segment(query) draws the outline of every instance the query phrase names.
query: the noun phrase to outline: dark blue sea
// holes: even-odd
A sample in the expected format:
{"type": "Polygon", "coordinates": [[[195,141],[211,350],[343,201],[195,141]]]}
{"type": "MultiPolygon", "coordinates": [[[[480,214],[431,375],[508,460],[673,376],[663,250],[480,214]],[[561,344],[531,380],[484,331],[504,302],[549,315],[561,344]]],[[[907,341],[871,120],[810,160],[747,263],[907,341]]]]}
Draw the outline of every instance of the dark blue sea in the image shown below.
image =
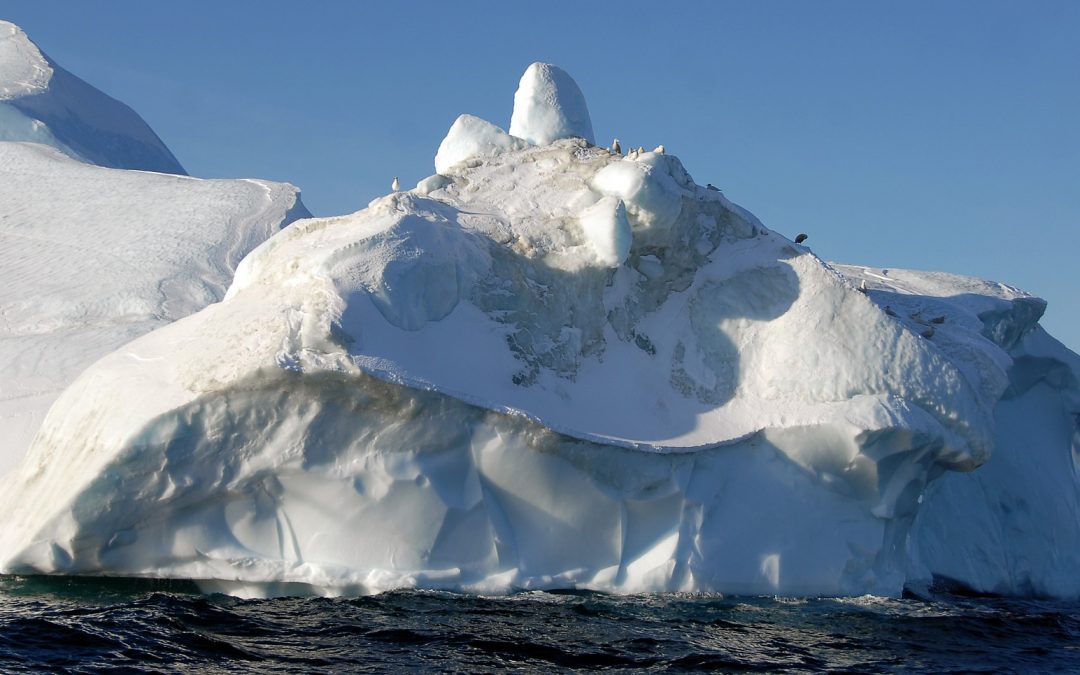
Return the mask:
{"type": "Polygon", "coordinates": [[[554,671],[638,671],[897,672],[1017,672],[1080,671],[1080,603],[977,597],[941,592],[926,597],[834,599],[797,599],[674,595],[625,597],[588,593],[530,592],[495,598],[415,591],[351,599],[302,599],[240,600],[224,596],[203,596],[185,583],[0,576],[0,672],[129,673],[307,673],[425,671],[437,672],[554,671]]]}

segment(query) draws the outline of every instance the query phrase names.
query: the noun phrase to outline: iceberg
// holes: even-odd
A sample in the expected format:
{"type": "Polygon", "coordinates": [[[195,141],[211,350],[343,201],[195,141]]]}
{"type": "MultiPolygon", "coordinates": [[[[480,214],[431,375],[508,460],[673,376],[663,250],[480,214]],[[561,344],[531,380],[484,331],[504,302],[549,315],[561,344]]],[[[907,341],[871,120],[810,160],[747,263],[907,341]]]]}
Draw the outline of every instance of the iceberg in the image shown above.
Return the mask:
{"type": "Polygon", "coordinates": [[[1077,473],[1080,360],[1037,326],[1046,303],[1013,287],[953,275],[830,264],[770,229],[717,191],[698,186],[674,154],[646,153],[625,157],[594,146],[585,133],[532,134],[564,111],[586,109],[578,87],[562,70],[535,63],[521,80],[509,134],[477,118],[459,118],[440,147],[437,174],[348,216],[298,221],[244,256],[223,300],[127,343],[82,372],[52,406],[25,459],[0,485],[0,568],[3,572],[188,578],[211,590],[246,596],[285,594],[351,595],[413,586],[488,593],[537,588],[582,588],[613,592],[688,591],[748,594],[891,595],[944,577],[978,590],[1076,597],[1080,527],[1077,473]]]}
{"type": "Polygon", "coordinates": [[[0,20],[0,141],[23,141],[49,145],[74,158],[105,167],[142,170],[187,175],[178,161],[141,117],[126,105],[110,97],[63,69],[42,52],[19,27],[12,23],[0,20]]]}
{"type": "MultiPolygon", "coordinates": [[[[48,408],[86,366],[132,339],[222,298],[241,257],[289,222],[309,215],[292,185],[253,180],[202,180],[183,176],[178,164],[156,163],[164,173],[106,168],[86,161],[100,156],[84,149],[122,150],[109,165],[157,154],[173,157],[129,108],[82,84],[65,90],[66,118],[73,136],[57,132],[66,155],[55,144],[0,140],[0,374],[0,475],[11,469],[26,452],[48,408]],[[123,129],[148,143],[138,152],[99,131],[109,128],[123,129]]],[[[0,139],[19,138],[27,118],[11,119],[9,104],[30,111],[23,103],[48,101],[57,94],[59,66],[47,60],[14,25],[0,22],[0,139]]],[[[55,125],[36,125],[43,134],[55,125]]],[[[49,140],[37,135],[28,140],[49,140]]]]}

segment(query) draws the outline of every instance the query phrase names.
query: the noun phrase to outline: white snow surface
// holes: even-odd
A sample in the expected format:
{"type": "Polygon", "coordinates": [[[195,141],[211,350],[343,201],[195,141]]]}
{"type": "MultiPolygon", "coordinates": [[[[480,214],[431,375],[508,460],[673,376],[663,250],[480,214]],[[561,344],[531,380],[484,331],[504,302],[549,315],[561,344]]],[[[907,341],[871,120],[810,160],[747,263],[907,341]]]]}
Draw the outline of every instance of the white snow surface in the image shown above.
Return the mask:
{"type": "Polygon", "coordinates": [[[126,105],[110,97],[63,69],[42,52],[19,27],[12,23],[0,19],[0,141],[24,141],[49,145],[74,158],[101,166],[164,172],[184,175],[185,171],[173,155],[141,117],[126,105]]]}
{"type": "Polygon", "coordinates": [[[37,144],[0,142],[0,331],[0,424],[0,475],[6,472],[24,455],[49,406],[86,366],[129,340],[220,300],[241,257],[292,220],[307,214],[299,200],[299,191],[291,185],[250,180],[203,180],[167,174],[106,169],[73,160],[51,148],[37,144]]]}
{"type": "Polygon", "coordinates": [[[696,185],[673,154],[623,158],[575,137],[456,160],[409,192],[395,192],[346,217],[299,221],[245,256],[223,301],[130,342],[87,369],[53,405],[25,461],[0,484],[0,571],[181,578],[232,594],[358,594],[409,586],[501,593],[524,588],[835,595],[891,594],[944,577],[980,590],[1079,597],[1080,524],[1079,358],[1037,327],[1046,303],[1009,286],[946,274],[832,265],[769,229],[717,192],[696,185]]]}
{"type": "Polygon", "coordinates": [[[509,132],[513,136],[524,139],[532,144],[545,145],[557,140],[567,138],[582,138],[590,143],[594,143],[593,127],[584,96],[577,84],[570,75],[560,68],[550,64],[537,62],[530,65],[520,80],[514,99],[514,105],[509,132]]]}

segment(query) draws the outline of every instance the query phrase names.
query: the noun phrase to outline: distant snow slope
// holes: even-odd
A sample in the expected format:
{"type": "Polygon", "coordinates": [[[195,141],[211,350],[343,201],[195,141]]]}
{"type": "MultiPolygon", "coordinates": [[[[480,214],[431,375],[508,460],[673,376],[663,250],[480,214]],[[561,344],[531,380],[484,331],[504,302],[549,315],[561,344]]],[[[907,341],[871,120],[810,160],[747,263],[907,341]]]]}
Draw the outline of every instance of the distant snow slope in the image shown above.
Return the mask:
{"type": "MultiPolygon", "coordinates": [[[[574,136],[530,144],[476,118],[461,118],[440,147],[437,174],[348,216],[299,222],[261,244],[241,262],[223,301],[126,344],[88,368],[54,404],[26,459],[0,487],[0,569],[14,573],[69,573],[192,578],[207,588],[244,595],[288,593],[353,594],[413,585],[497,593],[523,588],[586,588],[623,592],[690,590],[759,594],[891,594],[944,576],[985,591],[1080,596],[1075,567],[1080,527],[1077,357],[1043,334],[1037,323],[1046,303],[1012,287],[951,275],[830,265],[760,223],[717,191],[697,186],[674,155],[651,153],[622,157],[574,136]]],[[[565,109],[565,80],[554,78],[546,95],[525,97],[535,132],[562,128],[554,108],[565,109]]]]}
{"type": "Polygon", "coordinates": [[[106,167],[147,170],[184,175],[185,171],[173,155],[152,130],[134,111],[66,71],[50,59],[14,24],[0,20],[0,141],[27,141],[50,145],[75,158],[106,167]]]}
{"type": "Polygon", "coordinates": [[[291,185],[251,180],[202,180],[174,175],[106,169],[75,161],[44,145],[0,141],[0,329],[0,475],[6,472],[24,453],[52,401],[88,364],[133,338],[220,300],[239,260],[252,248],[296,218],[308,215],[291,185]]]}

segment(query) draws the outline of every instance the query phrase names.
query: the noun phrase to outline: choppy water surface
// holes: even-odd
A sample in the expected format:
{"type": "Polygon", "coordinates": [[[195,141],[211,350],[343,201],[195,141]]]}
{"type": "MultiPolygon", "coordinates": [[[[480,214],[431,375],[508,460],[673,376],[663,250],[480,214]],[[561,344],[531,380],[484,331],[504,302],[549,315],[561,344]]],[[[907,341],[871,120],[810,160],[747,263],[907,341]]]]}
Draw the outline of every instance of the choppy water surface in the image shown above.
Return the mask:
{"type": "Polygon", "coordinates": [[[618,597],[594,594],[524,593],[507,597],[487,598],[430,592],[401,592],[356,599],[282,599],[245,601],[221,596],[202,596],[180,583],[0,577],[0,672],[185,672],[274,673],[418,670],[482,672],[509,668],[532,670],[756,670],[796,672],[832,669],[872,672],[919,669],[929,671],[1017,671],[1080,670],[1080,604],[939,595],[929,598],[792,599],[661,596],[618,597]]]}

